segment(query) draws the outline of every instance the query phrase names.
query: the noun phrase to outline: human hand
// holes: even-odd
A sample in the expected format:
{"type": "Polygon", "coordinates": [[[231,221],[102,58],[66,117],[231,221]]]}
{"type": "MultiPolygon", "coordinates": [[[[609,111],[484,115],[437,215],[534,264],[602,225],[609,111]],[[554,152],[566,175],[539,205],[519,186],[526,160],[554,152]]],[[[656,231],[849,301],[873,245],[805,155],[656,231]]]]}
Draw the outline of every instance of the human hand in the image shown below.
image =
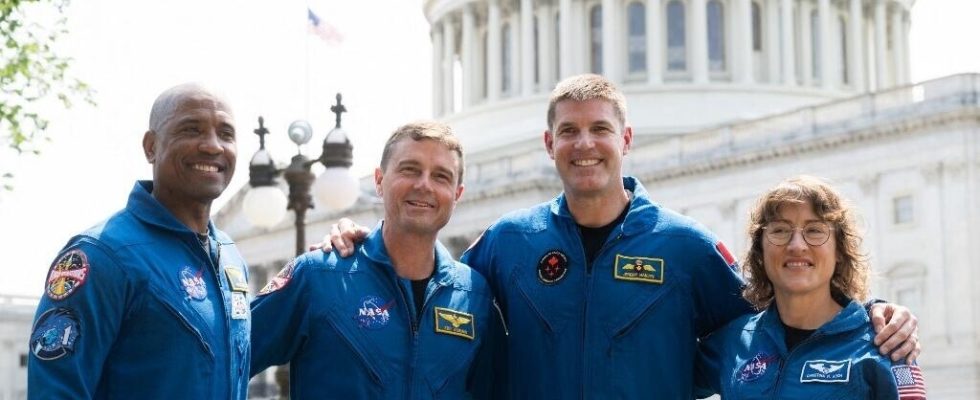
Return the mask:
{"type": "Polygon", "coordinates": [[[888,356],[895,362],[904,358],[910,363],[916,360],[921,351],[921,344],[918,339],[918,328],[917,319],[907,307],[889,303],[878,303],[871,306],[870,317],[876,334],[874,341],[881,354],[888,356]]]}
{"type": "Polygon", "coordinates": [[[310,251],[318,249],[328,252],[336,250],[341,257],[347,257],[354,253],[355,243],[361,243],[370,231],[368,228],[358,225],[348,218],[341,218],[338,222],[332,225],[330,233],[324,237],[320,243],[311,246],[310,251]]]}

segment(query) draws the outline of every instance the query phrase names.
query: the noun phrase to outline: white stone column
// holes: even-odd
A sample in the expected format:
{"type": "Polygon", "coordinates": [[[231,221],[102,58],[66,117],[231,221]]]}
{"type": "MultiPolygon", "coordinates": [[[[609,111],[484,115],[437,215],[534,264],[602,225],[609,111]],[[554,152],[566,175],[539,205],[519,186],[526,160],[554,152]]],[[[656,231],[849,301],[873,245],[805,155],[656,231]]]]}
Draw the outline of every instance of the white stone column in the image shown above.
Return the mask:
{"type": "Polygon", "coordinates": [[[836,79],[836,63],[833,62],[835,58],[832,49],[836,47],[832,38],[830,0],[818,0],[818,14],[820,42],[820,48],[818,49],[820,61],[820,77],[821,87],[825,89],[833,88],[837,85],[838,79],[836,79]]]}
{"type": "Polygon", "coordinates": [[[864,78],[863,51],[864,38],[863,35],[863,13],[862,0],[850,0],[849,4],[847,48],[847,53],[848,61],[847,65],[848,75],[852,87],[857,91],[862,92],[866,90],[864,78]]]}
{"type": "Polygon", "coordinates": [[[618,11],[621,6],[621,2],[616,0],[601,0],[602,14],[602,33],[601,37],[602,45],[602,69],[603,75],[613,82],[618,83],[622,81],[623,71],[621,60],[623,56],[618,50],[618,44],[623,42],[627,39],[618,35],[619,29],[623,24],[618,18],[618,11]]]}
{"type": "Polygon", "coordinates": [[[520,15],[511,15],[509,25],[511,29],[510,41],[509,45],[510,49],[510,64],[504,67],[509,68],[509,75],[511,78],[509,96],[515,96],[522,93],[522,65],[521,63],[523,50],[520,15]]]}
{"type": "Polygon", "coordinates": [[[573,35],[574,31],[573,24],[572,0],[559,0],[559,36],[558,40],[559,52],[559,75],[558,79],[560,80],[573,74],[573,56],[575,51],[573,49],[573,35]]]}
{"type": "Polygon", "coordinates": [[[706,0],[692,0],[688,3],[690,8],[688,11],[689,18],[688,29],[689,63],[691,70],[693,83],[698,84],[703,84],[708,82],[708,64],[706,6],[706,0]]]}
{"type": "MultiPolygon", "coordinates": [[[[767,77],[762,80],[775,84],[780,82],[780,44],[779,27],[780,21],[779,0],[765,0],[766,4],[766,29],[762,32],[766,39],[763,50],[768,62],[766,70],[767,77]]],[[[792,35],[787,38],[792,38],[792,35]]]]}
{"type": "Polygon", "coordinates": [[[432,115],[436,117],[443,115],[443,77],[443,65],[442,61],[443,51],[443,39],[441,21],[435,21],[431,27],[432,53],[432,115]]]}
{"type": "Polygon", "coordinates": [[[906,10],[904,13],[902,34],[903,54],[903,67],[904,74],[902,78],[903,83],[911,83],[911,74],[910,67],[911,69],[910,56],[910,46],[909,37],[911,25],[910,16],[910,10],[906,10]]]}
{"type": "Polygon", "coordinates": [[[662,5],[661,0],[647,0],[646,7],[646,49],[647,77],[650,84],[661,84],[663,79],[664,59],[664,47],[665,39],[663,35],[665,23],[662,17],[662,5]]]}
{"type": "Polygon", "coordinates": [[[533,5],[532,0],[520,0],[520,28],[517,32],[520,38],[520,74],[518,80],[521,94],[527,96],[533,92],[534,84],[534,22],[533,5]]]}
{"type": "Polygon", "coordinates": [[[501,83],[502,62],[501,55],[502,51],[501,36],[501,25],[499,0],[488,0],[487,25],[487,58],[486,63],[487,85],[487,95],[488,103],[497,100],[500,96],[502,81],[501,83]]]}
{"type": "Polygon", "coordinates": [[[800,2],[798,8],[800,25],[800,56],[801,84],[804,86],[811,86],[813,83],[813,54],[812,43],[813,31],[811,21],[812,6],[806,2],[800,2]]]}
{"type": "Polygon", "coordinates": [[[553,87],[555,82],[554,73],[555,49],[553,36],[554,30],[554,18],[553,9],[550,4],[540,4],[537,11],[538,21],[538,73],[539,79],[538,92],[544,92],[548,91],[553,87]]]}
{"type": "Polygon", "coordinates": [[[466,109],[473,104],[475,99],[476,75],[475,51],[476,47],[475,20],[475,16],[471,4],[463,5],[462,24],[461,63],[462,67],[462,109],[466,109]]]}
{"type": "Polygon", "coordinates": [[[455,27],[449,14],[444,18],[443,25],[443,71],[443,108],[444,114],[452,114],[454,111],[455,95],[453,73],[453,67],[455,59],[456,36],[455,27]]]}
{"type": "Polygon", "coordinates": [[[733,10],[733,20],[738,21],[734,24],[736,34],[733,41],[734,47],[736,51],[734,59],[736,64],[734,70],[735,82],[743,84],[747,84],[753,82],[753,50],[751,0],[735,0],[733,10]]]}
{"type": "Polygon", "coordinates": [[[892,40],[891,62],[892,66],[892,85],[898,86],[904,83],[903,79],[905,72],[904,57],[905,45],[903,41],[904,37],[904,32],[903,11],[901,5],[897,3],[893,3],[891,9],[889,10],[891,22],[889,27],[892,40]]]}
{"type": "Polygon", "coordinates": [[[786,85],[796,85],[796,79],[795,28],[793,12],[793,0],[781,0],[780,10],[781,12],[781,21],[782,29],[780,33],[782,44],[781,50],[782,60],[782,83],[786,85]]]}
{"type": "Polygon", "coordinates": [[[876,0],[874,7],[875,48],[875,63],[876,67],[875,86],[875,90],[879,91],[889,86],[887,82],[887,66],[888,62],[886,56],[886,22],[885,18],[886,4],[886,0],[876,0]]]}

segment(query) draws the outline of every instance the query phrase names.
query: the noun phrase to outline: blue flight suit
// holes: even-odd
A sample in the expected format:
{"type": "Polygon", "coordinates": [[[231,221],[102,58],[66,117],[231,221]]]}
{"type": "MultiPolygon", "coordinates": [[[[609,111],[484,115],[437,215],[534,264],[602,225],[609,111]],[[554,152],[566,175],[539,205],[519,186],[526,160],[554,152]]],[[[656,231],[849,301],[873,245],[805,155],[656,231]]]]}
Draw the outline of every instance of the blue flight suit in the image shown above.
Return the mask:
{"type": "Polygon", "coordinates": [[[464,255],[463,260],[487,278],[501,307],[510,333],[505,347],[494,352],[498,366],[482,373],[504,373],[495,379],[498,398],[625,398],[692,399],[697,340],[751,309],[739,294],[743,283],[737,272],[737,263],[716,237],[692,220],[653,203],[640,182],[627,176],[623,183],[632,196],[624,221],[613,229],[589,270],[578,228],[569,211],[564,193],[550,202],[508,214],[492,225],[464,255]]]}
{"type": "Polygon", "coordinates": [[[71,239],[63,249],[49,271],[44,295],[39,304],[30,341],[28,364],[28,398],[35,399],[98,398],[103,399],[245,399],[249,375],[247,368],[250,355],[246,265],[232,241],[209,222],[210,257],[197,236],[151,196],[152,182],[140,181],[135,184],[125,208],[100,224],[71,239]]]}
{"type": "Polygon", "coordinates": [[[437,398],[457,399],[465,396],[469,371],[490,321],[491,294],[484,279],[468,267],[455,261],[444,247],[437,243],[435,253],[435,270],[427,286],[422,315],[417,315],[409,281],[397,276],[384,244],[380,223],[358,247],[353,257],[339,258],[335,252],[313,251],[300,256],[286,266],[252,302],[254,348],[251,370],[254,375],[271,366],[290,362],[290,394],[299,399],[341,398],[346,399],[414,399],[437,398]]]}
{"type": "Polygon", "coordinates": [[[918,365],[905,365],[904,361],[894,362],[880,354],[873,342],[874,334],[867,312],[861,304],[851,301],[835,318],[823,325],[791,351],[786,348],[784,330],[776,307],[772,306],[763,312],[744,316],[735,320],[703,341],[698,364],[698,383],[709,391],[698,394],[703,397],[713,393],[720,393],[723,399],[898,399],[900,393],[906,398],[925,399],[925,387],[918,365]]]}

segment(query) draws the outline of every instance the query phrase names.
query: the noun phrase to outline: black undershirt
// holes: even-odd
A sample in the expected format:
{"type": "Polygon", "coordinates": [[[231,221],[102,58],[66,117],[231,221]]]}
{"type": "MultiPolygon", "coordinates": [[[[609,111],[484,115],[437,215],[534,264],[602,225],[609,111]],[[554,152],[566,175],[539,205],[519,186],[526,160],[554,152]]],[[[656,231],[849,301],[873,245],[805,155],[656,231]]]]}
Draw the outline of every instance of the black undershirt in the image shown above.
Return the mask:
{"type": "Polygon", "coordinates": [[[416,310],[416,314],[420,319],[423,308],[427,285],[431,278],[431,276],[420,280],[411,280],[412,292],[414,303],[416,310]]]}
{"type": "Polygon", "coordinates": [[[581,239],[586,255],[586,262],[587,272],[591,272],[593,262],[613,229],[624,221],[626,215],[629,209],[628,203],[617,218],[613,221],[603,226],[594,228],[577,224],[581,239]]]}
{"type": "MultiPolygon", "coordinates": [[[[785,335],[785,340],[787,351],[791,351],[802,342],[811,336],[817,329],[799,329],[787,325],[781,321],[785,335]]],[[[838,293],[832,292],[832,298],[842,307],[846,307],[850,300],[845,296],[838,293]]]]}

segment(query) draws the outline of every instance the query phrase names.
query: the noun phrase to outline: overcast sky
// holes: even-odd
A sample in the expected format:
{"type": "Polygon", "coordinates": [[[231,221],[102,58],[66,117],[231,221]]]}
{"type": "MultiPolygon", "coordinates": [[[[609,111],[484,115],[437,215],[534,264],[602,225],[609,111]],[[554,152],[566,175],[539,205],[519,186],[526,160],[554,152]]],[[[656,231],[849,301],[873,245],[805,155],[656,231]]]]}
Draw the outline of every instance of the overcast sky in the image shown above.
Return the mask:
{"type": "MultiPolygon", "coordinates": [[[[0,192],[0,256],[7,262],[0,283],[0,294],[41,295],[48,265],[69,237],[123,207],[134,180],[150,178],[150,168],[143,158],[139,143],[147,125],[149,106],[160,91],[179,82],[198,81],[220,90],[232,101],[239,128],[238,169],[234,182],[219,203],[247,182],[247,162],[259,144],[252,131],[260,114],[273,134],[267,143],[276,158],[285,162],[296,150],[285,136],[285,128],[295,119],[308,119],[313,126],[315,143],[332,127],[333,116],[328,109],[336,92],[343,92],[348,111],[343,124],[355,145],[355,174],[368,174],[378,162],[383,141],[393,128],[405,122],[430,116],[431,46],[420,0],[329,1],[325,0],[267,2],[220,0],[119,1],[88,0],[72,2],[67,10],[70,33],[59,45],[62,52],[74,58],[72,73],[96,88],[98,107],[81,105],[69,111],[52,110],[49,134],[53,141],[43,146],[41,156],[15,156],[0,150],[0,171],[16,172],[14,192],[0,192]],[[306,4],[341,32],[345,38],[340,45],[327,44],[306,32],[306,4]]],[[[974,41],[980,36],[980,0],[918,0],[912,12],[911,55],[913,81],[920,81],[960,72],[980,72],[980,54],[974,41]]]]}

